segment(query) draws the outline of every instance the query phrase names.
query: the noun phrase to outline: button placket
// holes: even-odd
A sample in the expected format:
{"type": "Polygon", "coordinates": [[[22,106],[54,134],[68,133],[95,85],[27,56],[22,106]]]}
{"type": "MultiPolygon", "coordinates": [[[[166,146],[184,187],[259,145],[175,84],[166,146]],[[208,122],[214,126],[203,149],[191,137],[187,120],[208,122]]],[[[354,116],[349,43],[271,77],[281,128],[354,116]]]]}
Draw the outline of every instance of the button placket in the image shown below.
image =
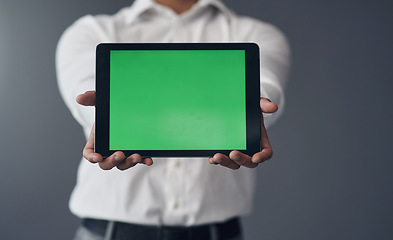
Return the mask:
{"type": "Polygon", "coordinates": [[[173,159],[168,159],[168,164],[167,173],[169,196],[168,203],[167,207],[170,213],[172,211],[177,211],[181,210],[182,195],[183,187],[183,177],[182,165],[180,159],[172,158],[173,159]]]}

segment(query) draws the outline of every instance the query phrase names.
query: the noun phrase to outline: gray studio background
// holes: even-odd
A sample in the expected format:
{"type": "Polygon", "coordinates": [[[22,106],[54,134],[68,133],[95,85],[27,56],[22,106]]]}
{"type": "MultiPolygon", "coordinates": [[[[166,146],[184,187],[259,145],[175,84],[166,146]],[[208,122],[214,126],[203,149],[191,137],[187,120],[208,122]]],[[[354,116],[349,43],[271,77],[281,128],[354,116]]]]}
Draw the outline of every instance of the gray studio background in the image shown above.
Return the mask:
{"type": "MultiPolygon", "coordinates": [[[[285,32],[291,44],[293,55],[293,66],[287,92],[287,105],[285,113],[278,123],[268,131],[275,150],[274,159],[259,166],[258,188],[254,213],[243,220],[246,240],[263,239],[270,240],[293,239],[393,239],[393,164],[392,143],[393,63],[392,56],[393,30],[393,2],[386,0],[373,1],[337,0],[328,1],[316,0],[225,0],[226,4],[240,13],[273,23],[285,32]]],[[[61,99],[56,85],[54,57],[57,40],[66,27],[84,14],[114,13],[122,7],[130,5],[132,1],[120,0],[50,1],[0,0],[0,151],[1,155],[0,174],[0,239],[71,239],[80,221],[68,211],[68,198],[75,182],[77,168],[85,140],[80,127],[73,119],[61,99]]]]}

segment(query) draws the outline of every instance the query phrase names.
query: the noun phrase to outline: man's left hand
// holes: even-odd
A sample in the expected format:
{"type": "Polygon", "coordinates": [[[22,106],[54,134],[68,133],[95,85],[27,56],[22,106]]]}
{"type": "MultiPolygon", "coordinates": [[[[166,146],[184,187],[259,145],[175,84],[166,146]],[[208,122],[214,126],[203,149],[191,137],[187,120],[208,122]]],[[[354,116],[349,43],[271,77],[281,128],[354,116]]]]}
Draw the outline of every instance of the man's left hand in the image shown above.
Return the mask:
{"type": "MultiPolygon", "coordinates": [[[[270,159],[272,157],[273,153],[267,134],[263,119],[263,115],[262,114],[261,125],[261,152],[255,153],[252,157],[242,153],[236,150],[230,152],[229,156],[219,153],[215,154],[213,157],[209,158],[209,163],[214,164],[218,164],[231,169],[236,170],[242,166],[250,168],[255,168],[258,164],[270,159]]],[[[262,113],[275,113],[278,109],[278,105],[265,98],[261,98],[260,102],[260,106],[262,113]]]]}

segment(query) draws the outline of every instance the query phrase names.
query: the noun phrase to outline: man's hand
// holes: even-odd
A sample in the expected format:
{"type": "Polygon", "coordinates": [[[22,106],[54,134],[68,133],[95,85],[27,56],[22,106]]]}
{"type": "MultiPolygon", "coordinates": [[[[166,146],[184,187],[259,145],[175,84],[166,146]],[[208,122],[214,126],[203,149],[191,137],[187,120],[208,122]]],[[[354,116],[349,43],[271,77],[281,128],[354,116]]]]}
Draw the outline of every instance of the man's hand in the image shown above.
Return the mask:
{"type": "MultiPolygon", "coordinates": [[[[214,164],[219,164],[234,170],[239,168],[242,166],[250,168],[254,168],[260,163],[264,162],[272,157],[273,153],[271,146],[269,142],[266,130],[264,124],[263,117],[262,115],[261,130],[261,152],[255,153],[252,157],[235,150],[230,152],[229,156],[219,153],[215,154],[213,157],[209,158],[209,163],[214,164]]],[[[262,113],[273,113],[278,110],[278,106],[266,98],[261,98],[260,102],[260,106],[262,113]]]]}
{"type": "MultiPolygon", "coordinates": [[[[130,168],[134,166],[139,163],[145,164],[149,166],[153,164],[153,160],[150,158],[143,158],[138,154],[134,154],[126,158],[125,154],[120,151],[115,152],[110,156],[104,159],[100,154],[94,152],[94,141],[95,127],[93,126],[88,140],[83,150],[83,155],[86,159],[92,163],[99,163],[100,168],[104,170],[109,170],[115,167],[121,170],[125,170],[130,168]]],[[[88,91],[83,94],[77,96],[76,100],[80,105],[87,106],[95,106],[95,91],[88,91]]]]}

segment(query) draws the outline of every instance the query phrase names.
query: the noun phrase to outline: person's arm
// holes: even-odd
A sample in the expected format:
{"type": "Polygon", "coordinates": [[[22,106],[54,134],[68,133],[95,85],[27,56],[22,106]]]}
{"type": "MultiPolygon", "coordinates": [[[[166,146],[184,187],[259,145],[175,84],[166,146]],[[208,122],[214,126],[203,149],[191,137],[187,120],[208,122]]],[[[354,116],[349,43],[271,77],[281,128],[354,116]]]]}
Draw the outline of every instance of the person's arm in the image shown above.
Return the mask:
{"type": "Polygon", "coordinates": [[[93,21],[91,17],[87,16],[78,20],[65,31],[61,37],[58,44],[56,54],[56,67],[58,84],[61,95],[66,105],[69,109],[76,120],[85,129],[85,135],[87,135],[87,129],[91,128],[94,122],[94,108],[86,108],[76,103],[75,99],[79,94],[89,90],[95,90],[95,48],[100,39],[92,28],[93,21]]]}
{"type": "Polygon", "coordinates": [[[251,20],[248,18],[244,18],[238,21],[238,36],[246,36],[239,40],[255,42],[260,46],[261,52],[260,60],[261,66],[260,70],[261,74],[260,78],[261,82],[261,96],[260,105],[262,114],[261,133],[261,151],[251,156],[249,156],[238,151],[232,151],[228,156],[218,153],[208,160],[210,164],[218,164],[231,169],[237,169],[241,166],[251,168],[255,168],[259,164],[271,158],[273,154],[272,148],[268,139],[266,129],[274,123],[282,113],[284,108],[284,91],[287,79],[287,75],[290,63],[290,53],[289,46],[285,37],[281,32],[272,25],[251,20]],[[248,25],[248,29],[244,28],[248,25]]]}
{"type": "Polygon", "coordinates": [[[287,76],[290,68],[290,48],[287,40],[281,31],[272,25],[265,23],[257,23],[257,24],[249,37],[250,40],[256,42],[260,47],[260,62],[261,66],[260,68],[261,76],[260,74],[261,88],[261,98],[264,97],[269,99],[278,105],[278,110],[273,114],[264,114],[264,119],[265,127],[268,128],[275,123],[284,111],[285,103],[285,89],[288,80],[287,76]]]}
{"type": "Polygon", "coordinates": [[[101,42],[111,42],[110,36],[104,29],[108,30],[111,26],[104,28],[92,16],[86,16],[77,21],[64,32],[59,41],[56,54],[56,63],[57,77],[59,89],[65,103],[78,123],[84,128],[85,136],[89,136],[83,152],[84,157],[89,161],[93,163],[98,163],[101,168],[107,170],[111,169],[116,166],[119,170],[125,170],[139,163],[143,163],[149,165],[153,164],[151,159],[142,159],[140,155],[136,154],[126,158],[122,152],[116,152],[107,158],[103,159],[101,155],[94,153],[94,107],[85,107],[88,106],[94,106],[95,100],[95,92],[88,92],[95,89],[95,50],[97,45],[101,42]],[[81,95],[79,94],[87,92],[81,95]]]}

